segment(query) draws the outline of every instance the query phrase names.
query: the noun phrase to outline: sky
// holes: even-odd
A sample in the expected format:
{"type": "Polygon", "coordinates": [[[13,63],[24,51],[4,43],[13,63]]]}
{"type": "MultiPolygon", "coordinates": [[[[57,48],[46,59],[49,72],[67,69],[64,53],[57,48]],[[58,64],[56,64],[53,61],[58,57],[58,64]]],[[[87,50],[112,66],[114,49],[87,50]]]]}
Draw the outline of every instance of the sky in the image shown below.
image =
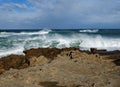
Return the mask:
{"type": "Polygon", "coordinates": [[[120,29],[120,0],[0,0],[0,29],[41,29],[45,28],[52,29],[120,29]]]}

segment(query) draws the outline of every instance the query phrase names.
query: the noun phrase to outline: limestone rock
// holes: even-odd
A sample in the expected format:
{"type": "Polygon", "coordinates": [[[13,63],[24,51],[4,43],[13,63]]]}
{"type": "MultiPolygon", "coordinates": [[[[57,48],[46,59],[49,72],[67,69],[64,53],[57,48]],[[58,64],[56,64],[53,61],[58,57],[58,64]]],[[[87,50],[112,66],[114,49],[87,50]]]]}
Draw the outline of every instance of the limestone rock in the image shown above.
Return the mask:
{"type": "Polygon", "coordinates": [[[33,57],[29,59],[30,63],[30,66],[39,65],[45,64],[46,63],[50,61],[46,58],[47,57],[41,56],[39,57],[33,57]]]}

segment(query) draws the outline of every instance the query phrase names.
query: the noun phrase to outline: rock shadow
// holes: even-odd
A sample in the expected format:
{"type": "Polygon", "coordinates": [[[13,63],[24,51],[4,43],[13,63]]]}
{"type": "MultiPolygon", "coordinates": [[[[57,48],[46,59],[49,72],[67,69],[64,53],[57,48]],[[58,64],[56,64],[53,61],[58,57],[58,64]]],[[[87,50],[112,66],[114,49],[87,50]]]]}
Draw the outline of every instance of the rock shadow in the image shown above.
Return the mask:
{"type": "Polygon", "coordinates": [[[120,66],[120,59],[116,59],[118,60],[112,61],[118,66],[120,66]]]}
{"type": "Polygon", "coordinates": [[[67,87],[65,86],[59,86],[58,83],[59,82],[51,82],[47,81],[45,82],[41,82],[38,84],[45,87],[67,87]]]}
{"type": "Polygon", "coordinates": [[[116,54],[118,55],[111,55],[108,57],[106,58],[111,60],[112,60],[112,61],[116,66],[120,66],[120,54],[116,54]]]}

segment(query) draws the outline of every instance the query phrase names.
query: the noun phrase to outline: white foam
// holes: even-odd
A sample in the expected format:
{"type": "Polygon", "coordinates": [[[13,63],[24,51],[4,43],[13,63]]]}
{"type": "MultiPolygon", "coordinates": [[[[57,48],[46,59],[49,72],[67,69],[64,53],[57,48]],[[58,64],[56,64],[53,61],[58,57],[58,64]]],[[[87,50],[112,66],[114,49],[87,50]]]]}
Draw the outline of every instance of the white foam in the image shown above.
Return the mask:
{"type": "Polygon", "coordinates": [[[90,29],[84,29],[86,30],[81,30],[78,32],[85,33],[96,33],[100,30],[94,29],[96,30],[90,29]]]}
{"type": "MultiPolygon", "coordinates": [[[[97,35],[94,37],[86,35],[85,37],[84,35],[85,39],[84,37],[82,44],[81,42],[80,47],[88,49],[92,47],[105,49],[112,50],[120,50],[120,38],[112,38],[102,37],[101,35],[97,35]]],[[[81,37],[81,39],[82,39],[82,38],[81,37]]]]}
{"type": "MultiPolygon", "coordinates": [[[[79,47],[83,49],[87,49],[87,50],[92,47],[99,48],[101,48],[109,50],[120,50],[120,38],[107,37],[96,34],[95,35],[81,34],[82,33],[73,34],[69,35],[69,36],[57,34],[56,33],[51,35],[47,34],[49,31],[43,31],[45,30],[38,32],[37,31],[36,34],[40,33],[38,34],[44,34],[42,35],[38,35],[34,37],[29,37],[29,36],[25,38],[22,38],[22,39],[18,37],[19,38],[15,39],[17,41],[11,41],[11,44],[13,44],[14,48],[13,47],[9,49],[6,49],[6,48],[3,50],[0,49],[0,57],[12,54],[22,54],[23,50],[29,49],[32,48],[37,48],[42,47],[40,48],[53,47],[61,48],[68,47],[72,47],[70,46],[75,47],[73,46],[78,47],[79,47]]],[[[31,33],[32,36],[34,32],[35,33],[34,31],[33,33],[31,33]]],[[[12,40],[14,39],[9,39],[12,40]]],[[[21,35],[22,37],[22,34],[21,35]]]]}
{"type": "Polygon", "coordinates": [[[0,32],[0,37],[7,37],[13,35],[20,35],[18,36],[23,35],[42,35],[47,34],[53,30],[39,30],[41,31],[31,32],[22,32],[18,33],[10,32],[0,32]]]}
{"type": "Polygon", "coordinates": [[[52,36],[41,36],[33,38],[30,38],[26,41],[30,42],[29,41],[31,42],[32,41],[29,46],[32,47],[36,47],[34,48],[40,47],[44,47],[42,48],[49,47],[53,44],[55,43],[57,45],[54,45],[58,48],[68,47],[75,46],[86,49],[88,49],[92,47],[100,48],[104,48],[110,50],[116,49],[120,50],[120,38],[112,38],[112,37],[110,38],[104,37],[100,35],[93,35],[95,36],[91,35],[92,36],[85,34],[79,34],[68,36],[68,37],[57,34],[56,34],[52,36]],[[34,41],[38,41],[36,40],[40,40],[37,42],[34,41]],[[41,39],[41,42],[38,42],[40,41],[41,39]]]}
{"type": "Polygon", "coordinates": [[[23,56],[23,52],[24,48],[21,46],[22,47],[12,48],[14,49],[4,50],[0,51],[0,57],[2,57],[12,54],[22,54],[23,56]]]}
{"type": "Polygon", "coordinates": [[[8,37],[9,36],[7,32],[0,32],[0,37],[8,37]]]}
{"type": "Polygon", "coordinates": [[[51,30],[40,30],[42,31],[34,32],[22,32],[19,34],[24,35],[38,35],[49,34],[47,33],[51,32],[51,30]]]}

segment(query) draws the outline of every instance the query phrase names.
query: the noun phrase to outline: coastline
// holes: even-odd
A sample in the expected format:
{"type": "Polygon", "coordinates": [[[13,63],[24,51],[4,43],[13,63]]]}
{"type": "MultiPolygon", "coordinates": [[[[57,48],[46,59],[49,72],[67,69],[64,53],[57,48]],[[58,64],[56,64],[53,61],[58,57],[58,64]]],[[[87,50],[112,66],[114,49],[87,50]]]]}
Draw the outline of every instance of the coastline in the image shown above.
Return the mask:
{"type": "Polygon", "coordinates": [[[78,48],[65,48],[61,49],[55,48],[39,48],[35,49],[32,49],[24,51],[25,55],[14,55],[14,54],[1,58],[0,59],[0,85],[1,87],[5,87],[9,85],[13,87],[22,87],[20,86],[29,87],[77,87],[119,87],[120,75],[120,51],[107,51],[103,49],[99,50],[95,48],[90,51],[83,51],[78,48]],[[17,83],[19,85],[14,85],[17,83]],[[7,83],[4,82],[8,81],[7,82],[7,83]]]}

